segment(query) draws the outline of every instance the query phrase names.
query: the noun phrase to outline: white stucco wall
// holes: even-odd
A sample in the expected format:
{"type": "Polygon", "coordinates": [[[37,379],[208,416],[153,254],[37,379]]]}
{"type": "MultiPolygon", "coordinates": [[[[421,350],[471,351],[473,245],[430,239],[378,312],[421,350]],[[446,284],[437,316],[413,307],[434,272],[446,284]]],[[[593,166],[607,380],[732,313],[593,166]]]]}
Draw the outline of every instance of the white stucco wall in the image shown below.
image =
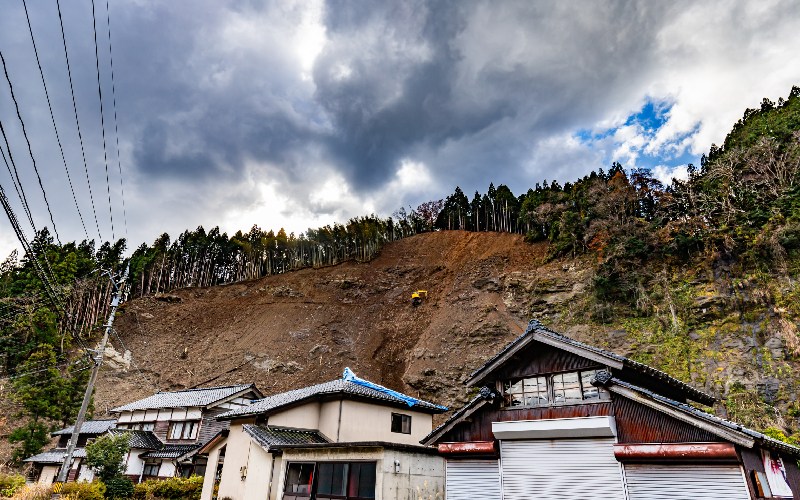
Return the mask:
{"type": "Polygon", "coordinates": [[[268,453],[260,446],[252,441],[247,466],[247,475],[244,484],[244,489],[243,500],[266,500],[272,478],[272,455],[268,453]]]}
{"type": "Polygon", "coordinates": [[[245,482],[241,477],[241,468],[247,466],[249,459],[251,446],[259,446],[255,443],[252,443],[250,436],[243,429],[243,424],[252,423],[253,419],[243,419],[231,423],[229,434],[226,441],[227,442],[225,458],[219,486],[218,498],[228,497],[238,500],[243,500],[245,482]]]}
{"type": "Polygon", "coordinates": [[[271,426],[276,426],[309,429],[317,429],[319,425],[320,409],[320,403],[316,402],[310,402],[269,416],[268,423],[271,426]]]}
{"type": "Polygon", "coordinates": [[[227,439],[223,439],[209,450],[206,472],[204,476],[203,487],[201,494],[201,500],[211,500],[212,498],[216,472],[219,461],[219,455],[222,448],[226,446],[227,442],[227,439]]]}
{"type": "Polygon", "coordinates": [[[142,449],[131,449],[127,455],[125,461],[125,466],[124,475],[133,475],[140,476],[143,470],[144,461],[138,457],[147,450],[142,449]]]}
{"type": "Polygon", "coordinates": [[[404,409],[394,408],[356,401],[345,401],[343,403],[341,423],[338,442],[380,441],[414,445],[419,445],[419,441],[432,431],[432,418],[430,414],[404,409]],[[411,434],[391,433],[391,413],[397,413],[411,416],[411,434]]]}
{"type": "Polygon", "coordinates": [[[177,468],[175,463],[171,461],[165,460],[161,463],[158,474],[159,477],[175,477],[177,474],[177,468]]]}

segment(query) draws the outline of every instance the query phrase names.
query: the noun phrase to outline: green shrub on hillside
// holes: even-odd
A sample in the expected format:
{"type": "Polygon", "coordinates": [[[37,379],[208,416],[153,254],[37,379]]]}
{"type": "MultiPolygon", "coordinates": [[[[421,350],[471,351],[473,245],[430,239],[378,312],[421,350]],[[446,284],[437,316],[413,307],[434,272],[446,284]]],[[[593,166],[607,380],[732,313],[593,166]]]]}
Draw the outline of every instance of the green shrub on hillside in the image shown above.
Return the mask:
{"type": "Polygon", "coordinates": [[[0,473],[0,496],[5,497],[12,497],[25,486],[25,477],[19,474],[4,474],[0,473]]]}

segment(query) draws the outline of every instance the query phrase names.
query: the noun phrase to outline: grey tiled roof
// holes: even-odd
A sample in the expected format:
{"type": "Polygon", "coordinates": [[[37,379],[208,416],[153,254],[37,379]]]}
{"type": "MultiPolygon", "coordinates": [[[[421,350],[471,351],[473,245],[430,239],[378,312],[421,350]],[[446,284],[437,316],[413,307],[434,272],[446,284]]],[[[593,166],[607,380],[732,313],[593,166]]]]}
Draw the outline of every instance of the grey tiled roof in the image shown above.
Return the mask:
{"type": "MultiPolygon", "coordinates": [[[[327,382],[278,394],[254,401],[250,405],[227,412],[218,416],[218,419],[228,419],[243,416],[269,413],[286,406],[310,399],[330,395],[348,395],[408,407],[407,403],[403,400],[372,388],[340,379],[327,382]]],[[[429,402],[420,400],[413,408],[417,410],[433,413],[441,413],[445,411],[439,406],[429,402]]]]}
{"type": "Polygon", "coordinates": [[[775,439],[736,423],[716,416],[703,411],[688,404],[679,402],[666,397],[649,390],[612,377],[604,384],[598,385],[619,385],[645,395],[661,403],[705,421],[713,425],[744,433],[759,442],[767,448],[778,450],[796,457],[800,457],[800,448],[775,439]]]}
{"type": "MultiPolygon", "coordinates": [[[[101,434],[106,432],[110,429],[114,427],[116,423],[116,419],[106,419],[104,420],[91,420],[85,421],[82,425],[80,434],[101,434]]],[[[68,434],[72,434],[74,426],[71,426],[51,433],[54,436],[68,434]]]]}
{"type": "Polygon", "coordinates": [[[109,411],[116,412],[149,409],[171,408],[182,407],[204,407],[231,396],[239,392],[249,389],[256,389],[254,384],[242,385],[191,389],[181,391],[167,392],[160,392],[146,398],[123,405],[109,411]]]}
{"type": "MultiPolygon", "coordinates": [[[[25,462],[49,464],[58,464],[62,463],[66,455],[66,449],[55,449],[38,454],[23,460],[25,462]]],[[[73,455],[74,458],[85,458],[86,456],[85,448],[75,448],[73,455]]]]}
{"type": "Polygon", "coordinates": [[[313,430],[292,429],[290,428],[262,426],[247,424],[243,426],[244,431],[252,437],[259,445],[268,450],[272,447],[283,445],[321,443],[330,442],[319,431],[313,430]]]}
{"type": "Polygon", "coordinates": [[[502,358],[526,345],[537,335],[544,337],[591,352],[620,363],[624,366],[637,372],[646,374],[679,390],[695,401],[706,404],[712,404],[717,400],[712,396],[696,389],[678,380],[659,370],[617,354],[576,340],[548,329],[536,320],[531,320],[525,332],[516,339],[507,345],[498,353],[470,375],[467,384],[476,378],[475,382],[483,382],[482,377],[489,368],[494,369],[494,364],[502,358]]]}
{"type": "Polygon", "coordinates": [[[152,431],[120,429],[114,429],[111,433],[118,434],[126,434],[130,437],[128,443],[130,448],[140,449],[155,450],[162,448],[164,445],[155,435],[152,431]]]}
{"type": "Polygon", "coordinates": [[[199,444],[193,444],[189,445],[164,445],[164,447],[158,450],[149,451],[139,456],[143,458],[176,458],[199,447],[199,444]]]}

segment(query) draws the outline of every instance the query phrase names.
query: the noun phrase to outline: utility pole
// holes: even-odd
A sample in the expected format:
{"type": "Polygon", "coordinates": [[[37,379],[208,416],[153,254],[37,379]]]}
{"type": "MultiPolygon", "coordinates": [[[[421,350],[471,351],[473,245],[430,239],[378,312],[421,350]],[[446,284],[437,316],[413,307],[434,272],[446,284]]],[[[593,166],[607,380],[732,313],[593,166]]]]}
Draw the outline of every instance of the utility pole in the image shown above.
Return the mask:
{"type": "Polygon", "coordinates": [[[116,311],[121,301],[124,301],[126,290],[126,283],[129,271],[129,263],[119,283],[114,282],[113,275],[111,278],[114,289],[110,313],[105,328],[104,334],[98,350],[93,358],[94,366],[91,373],[84,396],[68,446],[66,455],[63,462],[58,476],[56,481],[61,483],[66,482],[72,462],[74,452],[78,439],[93,392],[97,376],[103,360],[104,353],[108,339],[114,320],[116,311]]]}

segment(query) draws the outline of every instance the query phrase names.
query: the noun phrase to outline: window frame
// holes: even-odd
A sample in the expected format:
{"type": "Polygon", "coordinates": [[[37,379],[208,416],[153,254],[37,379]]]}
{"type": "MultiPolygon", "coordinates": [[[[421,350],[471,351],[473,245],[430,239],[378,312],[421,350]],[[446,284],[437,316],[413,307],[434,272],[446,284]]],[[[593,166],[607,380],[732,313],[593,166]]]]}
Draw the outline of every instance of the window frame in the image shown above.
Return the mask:
{"type": "Polygon", "coordinates": [[[410,435],[411,433],[412,420],[412,416],[407,414],[392,412],[390,419],[390,431],[393,433],[405,434],[410,435]],[[396,417],[399,417],[400,424],[399,427],[400,430],[395,430],[395,421],[396,417]]]}
{"type": "Polygon", "coordinates": [[[178,421],[170,421],[167,437],[167,441],[181,441],[196,440],[199,433],[199,429],[201,424],[201,420],[182,420],[178,421]],[[174,429],[179,425],[182,427],[178,437],[173,437],[174,433],[174,429]],[[187,436],[186,432],[188,423],[191,431],[187,436]]]}
{"type": "Polygon", "coordinates": [[[153,462],[149,462],[145,461],[143,465],[142,476],[147,477],[160,477],[159,474],[162,463],[162,461],[153,462]],[[153,468],[151,467],[155,467],[155,474],[148,474],[147,472],[148,468],[153,468]]]}
{"type": "MultiPolygon", "coordinates": [[[[596,373],[604,368],[591,368],[589,369],[571,370],[541,374],[534,374],[501,381],[499,385],[503,398],[503,409],[510,409],[554,407],[563,406],[591,404],[611,401],[611,394],[603,388],[589,385],[587,388],[584,374],[591,372],[596,373]],[[511,405],[511,396],[515,394],[521,394],[524,400],[528,393],[524,389],[526,380],[544,378],[546,385],[547,401],[542,404],[525,404],[511,405]],[[561,377],[561,385],[563,381],[564,375],[576,374],[577,378],[576,382],[581,395],[581,399],[570,398],[558,401],[556,395],[556,377],[561,377]],[[523,382],[523,391],[516,393],[508,393],[509,389],[518,382],[523,382]],[[595,397],[586,397],[587,393],[595,393],[595,397]]],[[[536,391],[537,395],[542,391],[536,391]]],[[[529,392],[532,396],[534,391],[529,392]]],[[[561,391],[566,391],[562,387],[561,391]]]]}

